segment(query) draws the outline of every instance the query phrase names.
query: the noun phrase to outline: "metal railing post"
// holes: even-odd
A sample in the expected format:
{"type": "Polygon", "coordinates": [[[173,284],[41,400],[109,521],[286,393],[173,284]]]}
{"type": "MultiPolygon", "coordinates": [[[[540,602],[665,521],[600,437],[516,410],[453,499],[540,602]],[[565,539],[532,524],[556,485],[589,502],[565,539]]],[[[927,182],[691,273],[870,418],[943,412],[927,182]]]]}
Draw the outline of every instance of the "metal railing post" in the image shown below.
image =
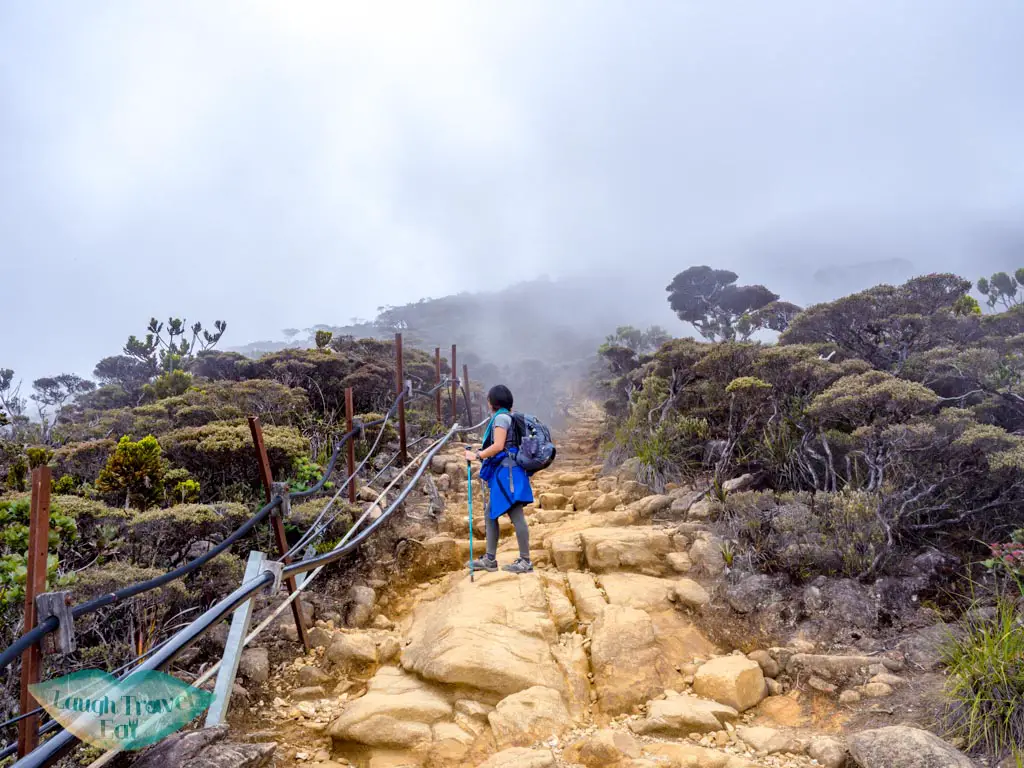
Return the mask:
{"type": "MultiPolygon", "coordinates": [[[[254,599],[250,598],[234,611],[214,689],[214,697],[207,714],[205,725],[208,728],[223,724],[226,720],[230,699],[240,660],[244,647],[244,640],[249,631],[253,609],[254,599]]],[[[265,555],[257,551],[250,551],[242,582],[244,584],[256,579],[264,569],[265,555]]]]}
{"type": "MultiPolygon", "coordinates": [[[[396,360],[396,396],[401,397],[405,387],[404,378],[402,336],[401,332],[395,334],[396,360]]],[[[405,408],[405,400],[403,397],[398,406],[399,428],[400,458],[400,463],[404,465],[408,462],[405,408]]]]}
{"type": "Polygon", "coordinates": [[[440,347],[435,347],[435,354],[436,388],[435,396],[436,416],[438,424],[442,424],[442,411],[441,384],[442,380],[441,367],[441,360],[440,347]]]}
{"type": "MultiPolygon", "coordinates": [[[[259,418],[251,415],[248,420],[259,464],[260,474],[268,503],[273,497],[274,485],[268,455],[266,450],[259,418]]],[[[283,556],[289,550],[283,523],[283,514],[290,510],[287,484],[281,483],[282,504],[271,511],[270,520],[279,554],[283,556]],[[281,509],[287,505],[289,509],[281,509]]],[[[292,610],[299,638],[307,652],[312,648],[310,643],[298,600],[292,602],[292,610]]],[[[295,578],[290,578],[287,582],[289,595],[297,589],[295,578]]],[[[290,558],[284,557],[284,563],[290,563],[290,558]]]]}
{"type": "Polygon", "coordinates": [[[462,386],[467,409],[467,423],[471,425],[475,423],[471,402],[469,377],[467,364],[463,364],[463,377],[462,386]]]}
{"type": "MultiPolygon", "coordinates": [[[[50,507],[51,471],[47,465],[33,469],[31,477],[31,498],[24,611],[24,631],[28,632],[36,627],[38,612],[36,598],[46,590],[50,507]]],[[[41,644],[35,643],[22,653],[22,663],[20,683],[20,711],[24,714],[36,708],[37,704],[28,687],[40,681],[41,655],[41,644]]],[[[38,746],[38,715],[32,715],[18,722],[18,754],[21,758],[38,746]]]]}
{"type": "Polygon", "coordinates": [[[451,348],[451,367],[452,375],[451,390],[451,403],[452,407],[451,422],[451,426],[457,422],[457,390],[458,384],[456,354],[456,346],[454,343],[451,348]]]}
{"type": "MultiPolygon", "coordinates": [[[[350,478],[348,488],[348,498],[350,503],[354,504],[356,500],[356,478],[354,477],[355,469],[355,440],[349,437],[347,448],[347,476],[350,478]]],[[[349,387],[345,391],[346,427],[346,432],[351,433],[353,429],[354,411],[354,395],[353,388],[349,387]]]]}

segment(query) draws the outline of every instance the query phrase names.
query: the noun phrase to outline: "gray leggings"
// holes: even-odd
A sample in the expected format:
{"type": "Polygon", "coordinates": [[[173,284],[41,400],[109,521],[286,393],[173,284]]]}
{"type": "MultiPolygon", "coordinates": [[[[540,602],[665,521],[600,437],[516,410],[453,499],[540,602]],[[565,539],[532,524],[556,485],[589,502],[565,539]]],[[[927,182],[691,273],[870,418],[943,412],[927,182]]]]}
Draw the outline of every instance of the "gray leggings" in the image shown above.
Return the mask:
{"type": "MultiPolygon", "coordinates": [[[[525,504],[520,503],[512,506],[506,513],[512,521],[515,530],[520,556],[526,560],[530,560],[529,535],[528,527],[523,509],[525,504]]],[[[499,519],[491,519],[490,514],[490,507],[488,503],[486,521],[486,553],[491,559],[495,557],[499,535],[499,519]]]]}

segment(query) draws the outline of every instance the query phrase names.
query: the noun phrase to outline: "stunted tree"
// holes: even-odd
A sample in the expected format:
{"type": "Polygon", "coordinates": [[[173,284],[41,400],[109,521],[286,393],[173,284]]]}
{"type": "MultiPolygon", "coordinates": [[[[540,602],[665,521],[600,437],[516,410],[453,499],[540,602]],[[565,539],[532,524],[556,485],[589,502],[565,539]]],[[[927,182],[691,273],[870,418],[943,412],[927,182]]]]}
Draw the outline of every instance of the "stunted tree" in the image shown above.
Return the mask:
{"type": "Polygon", "coordinates": [[[159,374],[159,369],[155,358],[143,360],[137,357],[125,355],[118,355],[105,358],[98,362],[94,370],[93,374],[104,387],[119,387],[131,401],[137,404],[141,399],[143,387],[159,374]]]}
{"type": "Polygon", "coordinates": [[[842,351],[860,358],[883,370],[900,371],[912,356],[933,348],[967,340],[978,333],[978,317],[972,314],[964,315],[954,309],[963,305],[962,299],[970,289],[970,282],[952,274],[933,274],[912,279],[900,286],[881,285],[826,303],[816,305],[798,314],[780,338],[781,344],[834,344],[842,351]]]}
{"type": "Polygon", "coordinates": [[[669,304],[680,319],[693,325],[702,336],[711,341],[736,339],[738,321],[743,317],[778,300],[779,296],[762,285],[735,285],[739,275],[731,271],[703,266],[694,266],[676,275],[671,284],[667,286],[669,304]]]}
{"type": "Polygon", "coordinates": [[[52,377],[43,377],[35,380],[32,385],[35,392],[30,398],[36,402],[38,412],[42,425],[42,436],[44,440],[49,440],[53,426],[59,422],[65,406],[78,396],[92,391],[96,388],[94,383],[71,373],[65,373],[52,377]],[[53,413],[52,422],[50,418],[51,408],[53,413]]]}
{"type": "Polygon", "coordinates": [[[786,331],[793,319],[801,312],[802,308],[792,303],[784,301],[774,301],[763,307],[745,314],[739,318],[736,324],[736,329],[741,341],[747,341],[754,332],[761,330],[770,330],[780,333],[786,331]]]}
{"type": "Polygon", "coordinates": [[[315,335],[315,342],[317,349],[326,350],[330,344],[333,336],[332,331],[318,330],[315,335]]]}
{"type": "Polygon", "coordinates": [[[1013,275],[1003,272],[996,272],[988,278],[980,278],[977,282],[977,288],[979,292],[986,296],[989,307],[994,308],[999,304],[1007,309],[1024,303],[1024,268],[1018,268],[1013,275]]]}
{"type": "Polygon", "coordinates": [[[151,317],[145,338],[141,340],[132,334],[124,346],[124,354],[154,369],[159,356],[159,368],[168,373],[185,366],[192,360],[197,351],[205,351],[211,349],[218,343],[226,329],[226,322],[219,320],[214,322],[215,333],[205,330],[200,322],[194,323],[190,328],[186,328],[186,320],[178,318],[169,318],[166,325],[151,317]],[[192,335],[190,341],[184,338],[190,330],[192,335]]]}

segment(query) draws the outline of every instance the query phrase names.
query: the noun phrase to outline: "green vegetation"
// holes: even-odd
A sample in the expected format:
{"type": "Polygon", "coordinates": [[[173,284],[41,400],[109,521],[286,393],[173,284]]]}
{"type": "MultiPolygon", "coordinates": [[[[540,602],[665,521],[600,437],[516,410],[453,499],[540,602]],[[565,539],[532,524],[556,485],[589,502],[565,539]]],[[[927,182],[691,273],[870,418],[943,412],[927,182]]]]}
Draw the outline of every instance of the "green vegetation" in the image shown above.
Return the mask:
{"type": "MultiPolygon", "coordinates": [[[[1019,307],[989,316],[963,310],[971,283],[951,275],[927,275],[898,286],[880,286],[796,313],[775,345],[734,340],[738,305],[701,304],[705,336],[726,340],[707,344],[683,338],[669,341],[652,354],[628,357],[603,347],[607,374],[602,383],[614,421],[613,460],[639,456],[644,479],[657,488],[668,482],[706,478],[712,486],[741,473],[754,473],[762,487],[776,493],[816,494],[807,520],[790,531],[769,509],[755,515],[727,506],[752,559],[768,569],[781,568],[796,574],[831,573],[867,577],[882,572],[904,549],[929,544],[970,554],[976,539],[1002,535],[1020,526],[1024,491],[1024,398],[1020,395],[1024,366],[1024,315],[1019,307]],[[831,549],[836,557],[825,557],[811,546],[831,549]]],[[[670,302],[678,311],[682,294],[701,286],[708,295],[729,298],[735,275],[695,267],[678,275],[670,302]]]]}

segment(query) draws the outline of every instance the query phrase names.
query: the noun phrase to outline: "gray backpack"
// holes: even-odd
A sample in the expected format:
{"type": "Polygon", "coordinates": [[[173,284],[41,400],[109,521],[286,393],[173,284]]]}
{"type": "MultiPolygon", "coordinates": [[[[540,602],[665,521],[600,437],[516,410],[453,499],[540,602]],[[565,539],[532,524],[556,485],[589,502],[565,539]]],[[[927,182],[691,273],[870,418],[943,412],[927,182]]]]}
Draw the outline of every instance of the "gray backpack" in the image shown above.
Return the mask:
{"type": "Polygon", "coordinates": [[[539,419],[530,415],[514,412],[512,416],[512,428],[510,438],[511,445],[518,448],[515,458],[516,463],[529,475],[549,467],[556,457],[556,448],[551,438],[550,430],[539,419]]]}

